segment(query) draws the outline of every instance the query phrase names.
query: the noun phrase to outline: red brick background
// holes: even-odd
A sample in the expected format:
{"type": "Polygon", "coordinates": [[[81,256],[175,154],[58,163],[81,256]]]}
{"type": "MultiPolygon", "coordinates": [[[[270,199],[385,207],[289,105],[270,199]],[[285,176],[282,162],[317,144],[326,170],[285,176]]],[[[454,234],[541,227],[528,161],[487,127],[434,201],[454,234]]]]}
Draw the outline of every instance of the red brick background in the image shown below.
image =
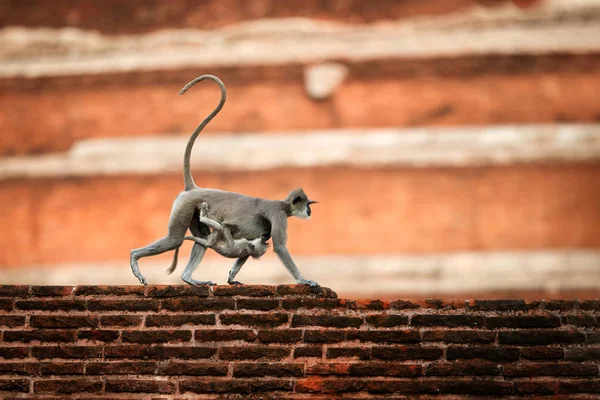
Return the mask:
{"type": "Polygon", "coordinates": [[[310,398],[387,398],[391,395],[465,396],[470,395],[566,395],[599,393],[598,363],[600,359],[599,300],[432,300],[356,301],[339,299],[329,288],[321,295],[311,294],[305,286],[217,286],[213,288],[180,286],[89,286],[67,287],[35,286],[0,286],[0,394],[5,398],[112,398],[213,398],[218,394],[238,394],[242,397],[300,399],[310,398]]]}

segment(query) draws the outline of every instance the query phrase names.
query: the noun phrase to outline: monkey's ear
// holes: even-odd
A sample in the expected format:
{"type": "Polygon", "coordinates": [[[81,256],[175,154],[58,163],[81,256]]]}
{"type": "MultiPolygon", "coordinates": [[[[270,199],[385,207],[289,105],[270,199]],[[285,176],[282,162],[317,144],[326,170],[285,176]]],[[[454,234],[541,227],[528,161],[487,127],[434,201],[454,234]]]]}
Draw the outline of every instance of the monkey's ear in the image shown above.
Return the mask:
{"type": "Polygon", "coordinates": [[[255,245],[253,243],[249,243],[248,246],[250,249],[251,250],[255,250],[255,245]]]}
{"type": "Polygon", "coordinates": [[[302,201],[302,198],[299,196],[298,196],[294,198],[292,203],[295,205],[296,205],[302,201]]]}

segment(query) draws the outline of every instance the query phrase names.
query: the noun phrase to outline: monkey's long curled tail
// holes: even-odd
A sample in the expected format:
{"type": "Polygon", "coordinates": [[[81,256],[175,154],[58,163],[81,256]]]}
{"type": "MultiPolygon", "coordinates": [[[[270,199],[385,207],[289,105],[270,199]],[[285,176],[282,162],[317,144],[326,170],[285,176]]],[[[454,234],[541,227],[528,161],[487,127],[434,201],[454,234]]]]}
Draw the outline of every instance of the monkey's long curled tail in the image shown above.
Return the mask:
{"type": "Polygon", "coordinates": [[[183,168],[184,176],[185,191],[191,190],[197,187],[192,177],[190,161],[192,149],[196,139],[200,133],[205,127],[221,110],[226,100],[226,90],[225,86],[221,80],[215,76],[206,74],[208,75],[202,75],[189,82],[179,92],[180,96],[184,94],[193,86],[197,83],[203,80],[208,79],[212,80],[218,84],[221,90],[221,99],[218,105],[202,122],[195,130],[191,136],[187,144],[184,155],[184,164],[183,168]]]}

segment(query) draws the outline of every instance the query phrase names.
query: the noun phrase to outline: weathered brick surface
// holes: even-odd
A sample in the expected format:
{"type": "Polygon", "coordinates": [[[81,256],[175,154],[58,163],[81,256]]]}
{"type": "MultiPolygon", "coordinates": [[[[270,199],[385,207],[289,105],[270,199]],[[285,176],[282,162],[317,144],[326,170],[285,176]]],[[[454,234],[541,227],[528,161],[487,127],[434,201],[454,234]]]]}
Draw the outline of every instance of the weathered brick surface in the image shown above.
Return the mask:
{"type": "Polygon", "coordinates": [[[79,399],[96,398],[120,400],[136,397],[170,399],[216,397],[229,394],[246,398],[316,399],[339,398],[401,398],[405,396],[449,397],[486,396],[566,396],[599,394],[600,335],[597,330],[598,309],[596,300],[565,301],[479,300],[435,299],[431,300],[359,301],[338,299],[329,289],[319,296],[303,286],[171,287],[167,286],[135,287],[36,287],[0,285],[0,300],[9,305],[0,309],[0,398],[79,399]]]}

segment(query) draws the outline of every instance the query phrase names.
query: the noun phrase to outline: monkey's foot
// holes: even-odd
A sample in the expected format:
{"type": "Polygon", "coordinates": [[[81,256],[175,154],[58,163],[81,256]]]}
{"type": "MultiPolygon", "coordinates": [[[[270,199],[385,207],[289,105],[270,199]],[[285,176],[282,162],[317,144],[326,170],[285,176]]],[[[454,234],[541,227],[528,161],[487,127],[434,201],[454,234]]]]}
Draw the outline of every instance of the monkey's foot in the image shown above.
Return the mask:
{"type": "Polygon", "coordinates": [[[313,281],[304,279],[300,279],[296,282],[299,284],[305,284],[310,286],[315,293],[322,293],[322,289],[320,285],[317,283],[313,281]]]}
{"type": "Polygon", "coordinates": [[[233,285],[244,285],[244,284],[238,281],[232,280],[228,280],[228,284],[233,285]]]}
{"type": "Polygon", "coordinates": [[[141,276],[137,276],[137,277],[139,280],[141,284],[146,285],[147,285],[147,282],[144,276],[140,275],[141,276]]]}
{"type": "Polygon", "coordinates": [[[189,278],[182,278],[182,280],[190,285],[198,286],[199,285],[207,285],[214,286],[217,284],[211,281],[197,281],[193,279],[189,278]]]}

